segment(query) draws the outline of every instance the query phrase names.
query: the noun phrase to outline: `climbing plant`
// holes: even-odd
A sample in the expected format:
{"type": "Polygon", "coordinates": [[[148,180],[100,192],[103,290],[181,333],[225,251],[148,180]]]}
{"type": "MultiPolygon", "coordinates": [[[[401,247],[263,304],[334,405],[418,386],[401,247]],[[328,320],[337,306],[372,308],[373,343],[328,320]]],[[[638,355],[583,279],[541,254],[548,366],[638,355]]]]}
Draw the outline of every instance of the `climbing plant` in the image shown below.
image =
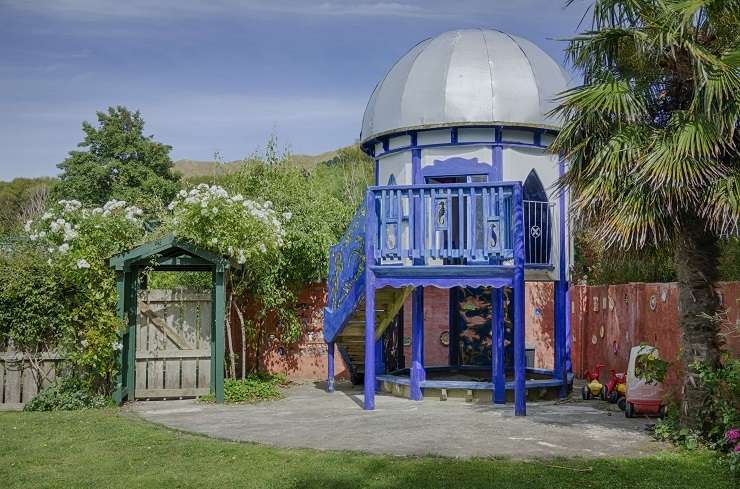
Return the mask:
{"type": "Polygon", "coordinates": [[[52,349],[60,350],[68,359],[73,371],[92,389],[105,392],[110,390],[110,380],[116,369],[114,352],[120,348],[118,335],[121,325],[115,311],[116,291],[112,272],[108,269],[107,258],[137,243],[144,234],[141,209],[121,201],[109,201],[101,207],[87,209],[77,200],[60,200],[37,220],[25,222],[26,241],[9,252],[0,263],[0,337],[21,351],[31,354],[52,349]]]}

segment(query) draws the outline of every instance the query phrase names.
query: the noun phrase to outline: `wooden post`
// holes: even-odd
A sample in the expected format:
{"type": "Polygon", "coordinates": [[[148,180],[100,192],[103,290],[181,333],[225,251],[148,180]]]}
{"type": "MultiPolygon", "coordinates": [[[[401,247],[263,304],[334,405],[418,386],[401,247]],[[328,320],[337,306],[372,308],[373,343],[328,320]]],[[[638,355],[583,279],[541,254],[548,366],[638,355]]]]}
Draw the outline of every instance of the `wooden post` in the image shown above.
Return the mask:
{"type": "Polygon", "coordinates": [[[137,338],[136,334],[137,324],[137,311],[138,305],[137,301],[138,285],[138,268],[132,270],[127,271],[125,281],[127,285],[126,313],[127,317],[128,336],[126,356],[127,360],[126,372],[127,380],[127,399],[131,401],[135,399],[135,382],[137,338]]]}
{"type": "Polygon", "coordinates": [[[513,288],[513,305],[514,309],[513,320],[514,336],[513,340],[514,348],[514,383],[515,405],[515,415],[520,416],[526,415],[526,378],[525,323],[525,279],[524,274],[525,252],[522,189],[521,183],[516,183],[513,190],[514,218],[514,265],[513,288]]]}
{"type": "Polygon", "coordinates": [[[224,377],[225,333],[225,303],[224,264],[219,264],[216,268],[213,281],[214,297],[213,311],[212,349],[211,353],[214,360],[215,371],[212,375],[214,382],[212,389],[217,403],[224,403],[224,377]]]}
{"type": "Polygon", "coordinates": [[[368,410],[375,410],[375,300],[375,276],[371,268],[374,263],[374,240],[377,230],[377,219],[374,194],[368,190],[366,198],[367,217],[365,235],[365,272],[366,276],[365,285],[365,318],[364,393],[363,409],[368,410]]]}
{"type": "Polygon", "coordinates": [[[497,404],[504,404],[506,399],[505,388],[504,355],[504,296],[502,288],[492,288],[492,295],[493,314],[492,321],[492,368],[493,390],[492,401],[497,404]]]}
{"type": "MultiPolygon", "coordinates": [[[[383,338],[382,336],[376,341],[375,350],[375,371],[376,375],[382,375],[386,373],[385,366],[385,350],[384,345],[383,338]]],[[[380,392],[380,383],[376,382],[376,392],[380,392]]]]}
{"type": "MultiPolygon", "coordinates": [[[[570,346],[571,339],[570,322],[570,304],[567,268],[567,257],[569,253],[569,245],[570,241],[565,233],[568,229],[567,218],[566,193],[561,189],[558,199],[558,214],[559,222],[558,233],[559,255],[558,259],[559,279],[556,283],[555,292],[555,363],[556,369],[555,374],[560,376],[563,382],[560,394],[560,398],[566,398],[568,393],[568,372],[572,370],[570,346]]],[[[565,160],[561,155],[559,162],[559,176],[563,177],[565,173],[565,160]]]]}
{"type": "MultiPolygon", "coordinates": [[[[119,371],[117,377],[115,389],[113,397],[117,405],[122,405],[128,394],[127,370],[128,331],[120,333],[120,340],[121,348],[118,354],[119,371]]],[[[126,314],[126,273],[122,270],[116,270],[117,308],[117,314],[120,320],[125,322],[126,314]]]]}
{"type": "Polygon", "coordinates": [[[330,341],[327,345],[327,392],[332,393],[335,389],[335,362],[334,358],[335,348],[335,343],[330,341]]]}
{"type": "Polygon", "coordinates": [[[374,276],[370,271],[366,280],[365,301],[365,354],[364,377],[364,402],[363,406],[365,410],[375,410],[375,404],[375,320],[375,293],[374,276]]]}
{"type": "Polygon", "coordinates": [[[410,396],[412,400],[422,400],[423,396],[421,388],[421,382],[425,381],[424,358],[424,297],[423,299],[424,290],[423,286],[417,286],[412,293],[412,347],[411,358],[410,381],[410,396]]]}

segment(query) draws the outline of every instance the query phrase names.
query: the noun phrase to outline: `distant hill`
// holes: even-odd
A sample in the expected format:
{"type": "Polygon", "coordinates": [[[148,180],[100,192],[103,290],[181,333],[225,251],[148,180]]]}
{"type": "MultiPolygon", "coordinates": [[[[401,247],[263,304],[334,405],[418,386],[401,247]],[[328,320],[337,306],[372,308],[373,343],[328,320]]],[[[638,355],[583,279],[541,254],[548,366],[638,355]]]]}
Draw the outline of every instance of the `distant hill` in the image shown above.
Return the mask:
{"type": "MultiPolygon", "coordinates": [[[[180,159],[174,162],[174,169],[181,174],[184,178],[203,177],[227,174],[237,171],[243,160],[237,160],[224,163],[220,163],[216,161],[180,159]]],[[[295,166],[308,168],[312,168],[322,162],[330,160],[343,148],[339,148],[316,155],[294,154],[290,156],[291,161],[295,166]]]]}

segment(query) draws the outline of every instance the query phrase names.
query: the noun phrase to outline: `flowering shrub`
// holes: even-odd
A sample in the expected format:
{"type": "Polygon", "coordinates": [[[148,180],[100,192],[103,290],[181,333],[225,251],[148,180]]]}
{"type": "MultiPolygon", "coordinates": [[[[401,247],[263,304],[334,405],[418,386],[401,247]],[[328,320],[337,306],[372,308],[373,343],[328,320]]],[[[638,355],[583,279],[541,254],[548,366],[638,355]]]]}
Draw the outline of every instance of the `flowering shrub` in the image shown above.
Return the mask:
{"type": "Polygon", "coordinates": [[[288,213],[278,216],[270,201],[262,202],[246,199],[238,194],[231,196],[222,186],[201,184],[189,191],[181,190],[174,201],[167,208],[173,212],[170,218],[170,228],[177,235],[191,240],[194,244],[232,258],[240,265],[248,264],[253,267],[263,268],[260,264],[266,260],[275,260],[277,251],[284,243],[285,232],[281,220],[288,221],[292,216],[288,213]]]}
{"type": "MultiPolygon", "coordinates": [[[[59,304],[54,317],[45,319],[58,321],[58,330],[53,347],[63,351],[79,375],[93,388],[107,391],[116,366],[115,351],[121,348],[118,333],[122,326],[116,314],[116,293],[114,276],[107,263],[109,257],[132,246],[144,236],[142,210],[123,201],[109,201],[102,207],[86,208],[77,200],[62,200],[34,221],[28,221],[25,226],[36,260],[43,260],[46,265],[45,273],[55,279],[63,293],[45,299],[59,304]]],[[[25,343],[17,340],[23,336],[17,330],[25,326],[18,324],[16,330],[7,332],[17,345],[25,343]]],[[[12,310],[21,309],[29,305],[19,297],[12,310]]]]}
{"type": "Polygon", "coordinates": [[[697,413],[697,417],[702,421],[701,430],[692,430],[680,426],[677,409],[669,409],[669,417],[656,423],[655,437],[689,448],[705,446],[713,449],[724,455],[723,459],[730,467],[733,472],[740,474],[740,360],[734,359],[725,353],[723,357],[723,365],[717,369],[698,362],[692,366],[697,373],[695,380],[707,393],[702,407],[697,413]]]}

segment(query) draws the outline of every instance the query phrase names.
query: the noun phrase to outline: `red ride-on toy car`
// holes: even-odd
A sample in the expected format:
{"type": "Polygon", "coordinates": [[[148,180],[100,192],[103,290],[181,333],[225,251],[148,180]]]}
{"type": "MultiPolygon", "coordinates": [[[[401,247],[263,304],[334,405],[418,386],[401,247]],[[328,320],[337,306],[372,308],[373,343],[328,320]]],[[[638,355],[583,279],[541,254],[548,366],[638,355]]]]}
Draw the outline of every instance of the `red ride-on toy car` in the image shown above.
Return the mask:
{"type": "Polygon", "coordinates": [[[663,400],[665,391],[662,383],[648,383],[636,375],[637,366],[647,361],[659,359],[658,351],[655,347],[644,345],[632,347],[630,353],[627,376],[626,396],[618,402],[624,404],[625,416],[629,418],[642,414],[649,415],[656,415],[662,418],[666,416],[666,406],[663,400]]]}
{"type": "Polygon", "coordinates": [[[600,381],[600,372],[604,365],[598,363],[593,371],[585,370],[584,376],[586,383],[582,389],[582,396],[584,400],[589,400],[593,398],[599,398],[602,400],[606,400],[607,391],[605,386],[600,381]]]}
{"type": "Polygon", "coordinates": [[[605,385],[607,392],[607,399],[612,403],[617,403],[619,399],[625,396],[626,390],[626,373],[617,373],[614,369],[610,369],[611,377],[609,381],[605,385]]]}

